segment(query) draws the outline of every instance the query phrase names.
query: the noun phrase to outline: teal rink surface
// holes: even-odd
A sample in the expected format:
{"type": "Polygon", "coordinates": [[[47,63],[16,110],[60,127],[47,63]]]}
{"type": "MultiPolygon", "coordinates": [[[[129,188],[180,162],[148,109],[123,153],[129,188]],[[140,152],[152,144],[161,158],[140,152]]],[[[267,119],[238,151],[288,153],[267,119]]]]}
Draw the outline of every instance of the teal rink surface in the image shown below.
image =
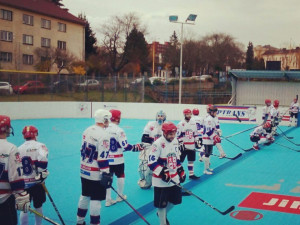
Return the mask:
{"type": "MultiPolygon", "coordinates": [[[[300,145],[300,135],[299,128],[281,127],[281,128],[290,139],[282,135],[280,130],[275,142],[268,146],[262,146],[261,150],[245,152],[226,140],[222,140],[222,145],[229,158],[241,153],[241,157],[235,160],[221,159],[211,155],[211,167],[215,169],[213,175],[203,175],[203,163],[198,161],[198,153],[194,168],[196,175],[201,175],[201,179],[196,181],[186,180],[184,186],[219,210],[224,211],[232,205],[236,207],[232,214],[222,215],[192,196],[184,197],[182,204],[175,206],[168,214],[168,219],[172,225],[186,224],[217,225],[245,224],[266,225],[291,225],[300,224],[300,205],[291,213],[237,206],[253,192],[290,196],[300,199],[300,152],[296,152],[300,147],[290,142],[292,141],[300,145]],[[242,215],[241,210],[253,211],[242,215]]],[[[25,125],[35,125],[39,131],[38,141],[45,143],[49,150],[49,168],[50,174],[46,181],[46,185],[66,224],[76,224],[77,206],[81,190],[79,167],[80,163],[81,134],[86,128],[94,123],[94,119],[38,119],[34,120],[13,120],[12,125],[16,134],[8,140],[18,146],[24,142],[21,132],[25,125]]],[[[150,224],[159,224],[153,204],[153,188],[146,190],[140,189],[137,183],[139,177],[138,172],[138,153],[125,152],[125,184],[124,193],[128,196],[127,200],[143,215],[150,224]]],[[[118,203],[110,207],[104,207],[106,202],[102,201],[101,214],[101,224],[147,224],[139,218],[125,202],[118,203]]],[[[140,142],[143,129],[148,120],[122,119],[120,126],[125,130],[129,143],[134,144],[140,142]]],[[[232,142],[244,149],[252,147],[249,136],[252,130],[230,137],[232,142]]],[[[224,137],[255,126],[241,123],[239,124],[221,124],[224,137]]],[[[44,215],[59,223],[61,223],[49,199],[43,206],[44,215]]],[[[290,208],[291,202],[282,205],[278,208],[290,208]]],[[[34,224],[34,217],[30,215],[30,224],[34,224]]],[[[89,213],[85,219],[89,225],[89,213]]],[[[214,146],[214,155],[219,153],[214,146]]],[[[187,173],[187,164],[185,160],[184,167],[187,173]]],[[[112,196],[116,199],[116,195],[112,190],[112,196]]],[[[45,220],[42,224],[50,224],[45,220]]]]}

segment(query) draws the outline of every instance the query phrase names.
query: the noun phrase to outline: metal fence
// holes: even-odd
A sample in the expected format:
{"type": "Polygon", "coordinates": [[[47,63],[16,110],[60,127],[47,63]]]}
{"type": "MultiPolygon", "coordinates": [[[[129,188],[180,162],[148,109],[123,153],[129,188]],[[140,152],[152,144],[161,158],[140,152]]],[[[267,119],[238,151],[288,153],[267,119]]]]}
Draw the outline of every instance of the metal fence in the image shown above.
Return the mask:
{"type": "MultiPolygon", "coordinates": [[[[150,79],[146,77],[132,78],[123,75],[115,76],[91,76],[52,74],[32,74],[0,72],[0,101],[89,101],[112,102],[149,102],[172,103],[178,103],[179,87],[179,83],[178,79],[171,79],[167,82],[160,79],[150,79]]],[[[213,103],[214,104],[224,104],[228,102],[231,97],[231,87],[230,82],[219,83],[211,81],[205,81],[190,79],[184,79],[182,86],[182,103],[199,104],[213,103]]]]}

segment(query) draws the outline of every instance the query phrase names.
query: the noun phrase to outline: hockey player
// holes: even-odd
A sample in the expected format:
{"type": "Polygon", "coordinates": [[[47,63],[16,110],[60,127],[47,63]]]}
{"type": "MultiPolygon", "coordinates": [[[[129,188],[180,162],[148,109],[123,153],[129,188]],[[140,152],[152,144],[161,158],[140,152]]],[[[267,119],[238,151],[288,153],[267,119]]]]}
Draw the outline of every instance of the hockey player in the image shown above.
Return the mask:
{"type": "Polygon", "coordinates": [[[152,121],[148,122],[144,129],[142,137],[142,144],[143,142],[145,148],[144,150],[140,152],[139,159],[140,159],[139,168],[140,180],[139,178],[138,185],[143,189],[147,189],[151,187],[152,183],[152,172],[148,166],[148,158],[152,143],[162,136],[162,124],[165,122],[166,118],[166,113],[161,110],[156,113],[156,121],[152,121]]]}
{"type": "Polygon", "coordinates": [[[277,127],[281,121],[281,119],[279,115],[280,114],[278,109],[279,105],[279,100],[274,100],[270,110],[271,122],[271,134],[272,136],[277,135],[279,135],[276,133],[277,127]]]}
{"type": "Polygon", "coordinates": [[[254,141],[253,149],[258,150],[260,149],[259,144],[272,144],[270,143],[274,142],[274,138],[269,134],[265,131],[271,128],[271,126],[270,122],[267,121],[266,123],[260,126],[256,127],[252,133],[250,135],[250,139],[253,143],[254,141]]]}
{"type": "Polygon", "coordinates": [[[0,181],[0,223],[4,225],[17,225],[17,213],[16,209],[26,212],[28,211],[30,204],[29,195],[25,190],[24,192],[25,184],[24,179],[22,175],[22,165],[20,155],[20,153],[15,145],[7,141],[7,137],[11,134],[13,135],[13,129],[11,126],[10,118],[4,115],[0,115],[0,181]]]}
{"type": "Polygon", "coordinates": [[[167,213],[173,205],[180,204],[182,200],[181,189],[173,183],[184,183],[186,175],[183,168],[181,164],[179,155],[180,155],[178,142],[176,138],[176,133],[177,127],[171,122],[165,122],[162,126],[163,136],[161,137],[153,143],[151,151],[149,155],[148,165],[153,172],[152,182],[154,187],[154,205],[158,210],[158,214],[160,225],[170,224],[167,218],[167,213]]]}
{"type": "Polygon", "coordinates": [[[296,97],[292,103],[291,102],[290,109],[290,115],[289,126],[292,126],[292,121],[294,117],[294,122],[295,126],[297,126],[298,118],[298,114],[300,110],[299,109],[299,105],[298,100],[296,97]]]}
{"type": "Polygon", "coordinates": [[[198,133],[195,121],[191,119],[192,113],[190,109],[184,109],[183,112],[184,118],[177,126],[177,136],[180,146],[181,150],[181,154],[180,157],[181,163],[183,163],[187,155],[188,161],[189,180],[190,179],[199,179],[200,177],[195,175],[194,172],[194,162],[196,157],[195,149],[195,145],[198,140],[197,141],[198,135],[198,133]]]}
{"type": "Polygon", "coordinates": [[[110,117],[111,122],[108,127],[107,130],[110,136],[110,150],[108,158],[109,162],[110,172],[111,174],[115,174],[117,177],[117,193],[123,197],[118,196],[116,200],[111,200],[111,188],[108,188],[106,192],[106,202],[105,206],[110,206],[116,203],[116,202],[120,202],[127,198],[127,196],[123,194],[125,177],[124,168],[125,170],[124,162],[123,151],[131,151],[135,152],[143,150],[142,146],[140,144],[132,145],[128,144],[126,135],[123,129],[118,126],[120,122],[121,118],[121,111],[113,109],[110,112],[112,116],[110,117]]]}
{"type": "Polygon", "coordinates": [[[266,99],[265,101],[265,105],[262,110],[263,110],[262,117],[263,123],[266,123],[268,121],[270,113],[271,107],[271,101],[270,99],[266,99]]]}
{"type": "Polygon", "coordinates": [[[112,177],[109,173],[109,164],[107,158],[109,154],[110,138],[108,132],[104,129],[108,127],[111,116],[110,111],[100,109],[95,112],[95,124],[87,128],[83,133],[81,153],[81,175],[82,193],[79,200],[77,216],[77,224],[85,224],[84,220],[88,209],[88,204],[90,207],[90,224],[95,225],[100,224],[100,217],[101,201],[106,198],[106,189],[111,187],[112,177]]]}
{"type": "MultiPolygon", "coordinates": [[[[43,143],[37,142],[38,130],[35,126],[25,126],[22,132],[23,136],[26,141],[18,148],[20,153],[20,157],[22,162],[23,168],[23,175],[25,179],[25,184],[26,190],[29,194],[35,208],[38,213],[43,214],[42,206],[46,199],[46,194],[41,182],[44,182],[48,175],[49,174],[47,169],[48,159],[48,149],[43,143]]],[[[28,220],[28,213],[20,212],[20,225],[26,225],[30,224],[28,220]]],[[[35,215],[35,225],[42,225],[42,217],[35,215]]]]}
{"type": "Polygon", "coordinates": [[[212,153],[213,149],[213,146],[217,143],[221,143],[221,139],[217,132],[216,133],[217,127],[217,126],[215,118],[217,114],[218,108],[212,105],[208,107],[208,115],[204,120],[204,125],[203,123],[204,128],[203,135],[203,142],[205,150],[204,151],[205,153],[203,158],[204,164],[204,169],[203,173],[209,175],[213,174],[212,173],[213,169],[210,168],[210,158],[209,158],[212,153]]]}

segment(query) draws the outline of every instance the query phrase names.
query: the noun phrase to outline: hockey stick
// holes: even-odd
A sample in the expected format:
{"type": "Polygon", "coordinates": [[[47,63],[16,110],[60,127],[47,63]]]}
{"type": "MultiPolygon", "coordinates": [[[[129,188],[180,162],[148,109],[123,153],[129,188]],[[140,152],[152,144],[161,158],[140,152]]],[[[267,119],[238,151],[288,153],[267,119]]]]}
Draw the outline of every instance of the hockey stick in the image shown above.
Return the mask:
{"type": "MultiPolygon", "coordinates": [[[[231,159],[229,160],[234,160],[242,156],[242,153],[237,154],[235,157],[228,157],[226,156],[222,158],[224,158],[231,159]]],[[[218,157],[219,157],[219,155],[211,154],[212,155],[218,157]]]]}
{"type": "Polygon", "coordinates": [[[43,218],[45,220],[51,223],[52,224],[56,225],[60,225],[61,224],[57,223],[54,221],[50,219],[42,214],[31,208],[27,209],[32,213],[33,213],[38,216],[43,218]]]}
{"type": "Polygon", "coordinates": [[[274,143],[280,146],[284,147],[288,149],[290,149],[297,152],[300,152],[300,149],[298,150],[287,146],[282,144],[280,144],[276,142],[274,143]]]}
{"type": "Polygon", "coordinates": [[[45,185],[45,183],[41,183],[41,184],[43,187],[50,200],[50,201],[52,204],[59,218],[63,225],[65,225],[65,224],[56,206],[48,190],[45,185]]]}
{"type": "Polygon", "coordinates": [[[238,115],[235,114],[235,116],[240,123],[242,122],[240,118],[239,119],[238,115]]]}
{"type": "Polygon", "coordinates": [[[225,137],[222,138],[229,138],[234,136],[245,132],[256,128],[262,125],[261,123],[260,125],[258,125],[254,127],[249,128],[245,130],[237,132],[233,134],[229,135],[225,137]]]}
{"type": "Polygon", "coordinates": [[[278,126],[278,128],[285,137],[289,139],[293,139],[295,137],[290,137],[286,135],[282,129],[278,126]]]}
{"type": "Polygon", "coordinates": [[[235,206],[231,206],[231,207],[224,211],[221,211],[210,204],[193,193],[189,190],[185,188],[179,184],[178,184],[172,180],[169,181],[174,184],[180,188],[184,191],[195,197],[214,210],[215,210],[220,213],[220,214],[225,215],[229,213],[235,209],[235,206]]]}
{"type": "Polygon", "coordinates": [[[224,139],[231,143],[242,150],[246,152],[253,150],[252,149],[252,147],[248,149],[245,149],[236,144],[232,141],[225,137],[222,138],[224,139]]]}
{"type": "Polygon", "coordinates": [[[150,225],[150,223],[136,210],[126,199],[117,192],[113,186],[110,186],[110,187],[123,201],[132,209],[133,209],[134,212],[142,219],[143,219],[146,224],[150,225]]]}

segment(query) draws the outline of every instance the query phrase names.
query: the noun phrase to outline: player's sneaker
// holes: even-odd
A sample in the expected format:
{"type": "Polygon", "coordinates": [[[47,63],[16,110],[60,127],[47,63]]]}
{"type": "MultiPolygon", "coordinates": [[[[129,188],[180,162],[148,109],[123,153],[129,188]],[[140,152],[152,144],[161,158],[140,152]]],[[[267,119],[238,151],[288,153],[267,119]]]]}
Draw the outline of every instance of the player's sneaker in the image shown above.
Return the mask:
{"type": "Polygon", "coordinates": [[[208,170],[204,170],[203,173],[208,175],[212,175],[213,173],[212,172],[208,170]]]}
{"type": "Polygon", "coordinates": [[[192,175],[191,176],[190,174],[189,179],[195,180],[200,179],[200,176],[192,175]]]}
{"type": "Polygon", "coordinates": [[[211,168],[206,169],[211,172],[214,170],[211,168]]]}
{"type": "Polygon", "coordinates": [[[116,202],[121,202],[125,199],[126,201],[127,197],[127,196],[122,194],[122,198],[119,196],[117,197],[116,202]]]}
{"type": "Polygon", "coordinates": [[[226,156],[225,152],[224,154],[223,152],[219,157],[219,159],[225,158],[226,156]]]}
{"type": "Polygon", "coordinates": [[[259,150],[260,149],[258,145],[253,145],[253,149],[255,150],[259,150]]]}
{"type": "Polygon", "coordinates": [[[112,205],[116,204],[117,201],[110,199],[111,200],[106,200],[105,206],[108,207],[112,205]]]}

